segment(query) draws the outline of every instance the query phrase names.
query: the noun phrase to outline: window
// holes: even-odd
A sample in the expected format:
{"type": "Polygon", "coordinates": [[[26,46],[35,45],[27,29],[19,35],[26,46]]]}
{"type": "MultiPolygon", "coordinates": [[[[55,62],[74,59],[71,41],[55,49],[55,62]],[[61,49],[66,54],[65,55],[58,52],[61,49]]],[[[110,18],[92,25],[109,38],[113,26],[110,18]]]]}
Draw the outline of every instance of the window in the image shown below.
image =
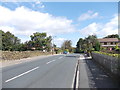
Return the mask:
{"type": "Polygon", "coordinates": [[[104,42],[104,45],[107,45],[107,42],[104,42]]]}
{"type": "Polygon", "coordinates": [[[111,42],[111,45],[113,45],[113,42],[111,42]]]}

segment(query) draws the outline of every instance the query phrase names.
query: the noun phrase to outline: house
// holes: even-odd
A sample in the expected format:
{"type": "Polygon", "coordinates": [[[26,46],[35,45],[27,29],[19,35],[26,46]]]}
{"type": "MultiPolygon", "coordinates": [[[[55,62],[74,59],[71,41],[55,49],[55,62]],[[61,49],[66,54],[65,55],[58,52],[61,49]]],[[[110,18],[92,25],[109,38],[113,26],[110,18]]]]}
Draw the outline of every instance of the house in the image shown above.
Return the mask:
{"type": "Polygon", "coordinates": [[[120,48],[120,40],[119,42],[118,38],[101,38],[103,39],[98,39],[99,43],[100,41],[101,47],[105,47],[109,49],[110,49],[116,46],[117,44],[120,48]]]}

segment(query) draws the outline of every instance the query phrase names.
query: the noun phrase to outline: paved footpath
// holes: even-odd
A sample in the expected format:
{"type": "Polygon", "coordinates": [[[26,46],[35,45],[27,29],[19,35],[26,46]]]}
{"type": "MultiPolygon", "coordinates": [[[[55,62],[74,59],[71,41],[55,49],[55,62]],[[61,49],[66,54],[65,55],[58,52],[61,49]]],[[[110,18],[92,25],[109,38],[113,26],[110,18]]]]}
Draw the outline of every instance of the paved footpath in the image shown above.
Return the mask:
{"type": "Polygon", "coordinates": [[[101,67],[99,66],[91,59],[85,59],[84,55],[83,57],[82,55],[80,59],[80,65],[79,63],[80,67],[80,76],[79,80],[80,78],[79,84],[79,88],[118,88],[118,87],[114,82],[107,74],[107,73],[104,72],[103,69],[99,68],[101,67]]]}

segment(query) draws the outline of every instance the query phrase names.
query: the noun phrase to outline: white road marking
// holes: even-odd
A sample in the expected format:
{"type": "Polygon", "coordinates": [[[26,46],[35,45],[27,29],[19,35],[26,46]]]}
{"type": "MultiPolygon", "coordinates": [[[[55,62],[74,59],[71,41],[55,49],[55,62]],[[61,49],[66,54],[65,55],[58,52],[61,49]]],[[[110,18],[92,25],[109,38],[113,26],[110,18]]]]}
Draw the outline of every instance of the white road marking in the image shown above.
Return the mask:
{"type": "Polygon", "coordinates": [[[55,61],[56,60],[53,60],[46,63],[47,64],[48,64],[55,61]]]}
{"type": "Polygon", "coordinates": [[[76,72],[77,62],[76,63],[74,73],[73,79],[72,82],[72,88],[74,88],[74,84],[75,76],[76,72]]]}
{"type": "Polygon", "coordinates": [[[59,57],[59,59],[60,59],[64,57],[59,57]]]}
{"type": "Polygon", "coordinates": [[[9,81],[13,80],[22,76],[35,70],[39,68],[40,67],[35,67],[37,68],[34,68],[21,74],[12,78],[5,81],[5,82],[9,82],[9,81]]]}
{"type": "MultiPolygon", "coordinates": [[[[76,88],[79,88],[79,69],[78,69],[78,71],[77,71],[76,88]]],[[[78,67],[79,68],[79,67],[78,67]]]]}

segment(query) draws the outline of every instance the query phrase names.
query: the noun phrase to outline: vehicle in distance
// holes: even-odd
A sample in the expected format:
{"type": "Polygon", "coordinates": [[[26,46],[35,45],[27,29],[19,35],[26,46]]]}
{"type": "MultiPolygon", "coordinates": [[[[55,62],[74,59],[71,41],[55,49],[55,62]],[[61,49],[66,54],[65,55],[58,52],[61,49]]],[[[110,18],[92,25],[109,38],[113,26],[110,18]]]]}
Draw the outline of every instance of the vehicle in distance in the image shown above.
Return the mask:
{"type": "Polygon", "coordinates": [[[69,52],[65,51],[64,50],[63,54],[67,54],[69,52]]]}

